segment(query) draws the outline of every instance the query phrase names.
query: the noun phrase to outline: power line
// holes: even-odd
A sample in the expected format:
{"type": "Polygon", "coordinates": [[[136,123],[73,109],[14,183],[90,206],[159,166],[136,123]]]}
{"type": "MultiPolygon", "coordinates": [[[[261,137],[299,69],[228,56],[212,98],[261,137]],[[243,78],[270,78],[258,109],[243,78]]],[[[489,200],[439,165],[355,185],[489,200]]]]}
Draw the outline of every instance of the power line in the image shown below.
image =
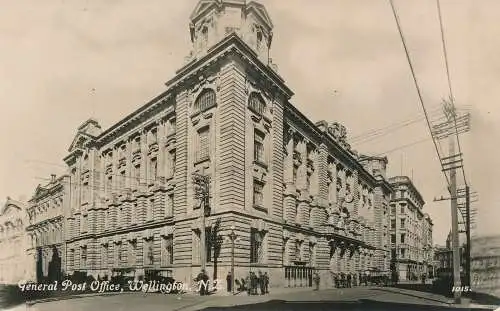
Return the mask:
{"type": "MultiPolygon", "coordinates": [[[[454,105],[454,96],[452,90],[451,77],[449,69],[449,65],[446,46],[444,34],[444,28],[442,20],[442,15],[441,11],[440,0],[436,0],[439,20],[442,44],[446,70],[447,77],[451,103],[454,105]]],[[[452,114],[454,122],[455,131],[459,153],[462,154],[461,147],[458,130],[456,117],[456,113],[452,114]]],[[[467,185],[465,170],[463,164],[461,167],[465,185],[467,185]]]]}
{"type": "MultiPolygon", "coordinates": [[[[371,129],[363,132],[357,135],[351,137],[350,141],[353,142],[365,137],[366,136],[373,134],[380,131],[385,131],[383,130],[389,129],[395,126],[399,126],[401,124],[405,124],[409,122],[413,122],[422,120],[425,118],[423,114],[424,113],[418,113],[418,114],[410,116],[394,123],[375,129],[371,129]],[[414,117],[417,116],[417,118],[414,117]]],[[[434,105],[436,106],[432,108],[432,111],[440,111],[441,107],[440,105],[434,105]]]]}
{"type": "MultiPolygon", "coordinates": [[[[353,143],[353,144],[360,145],[379,139],[388,135],[392,133],[397,130],[401,129],[416,123],[425,119],[425,117],[422,117],[422,118],[410,121],[401,125],[392,127],[393,128],[388,128],[386,131],[376,134],[373,135],[364,139],[359,140],[353,143]]],[[[441,121],[444,117],[439,118],[441,119],[436,119],[436,121],[441,121]]]]}
{"type": "MultiPolygon", "coordinates": [[[[425,115],[428,128],[434,144],[435,150],[438,156],[440,164],[442,168],[441,157],[439,150],[438,145],[433,135],[432,130],[432,126],[431,126],[426,107],[425,107],[420,89],[414,70],[409,53],[404,36],[400,25],[399,18],[394,5],[393,0],[389,0],[394,16],[397,25],[398,31],[400,35],[407,59],[412,75],[418,95],[420,103],[425,115]]],[[[442,170],[444,176],[449,187],[450,184],[449,180],[444,170],[442,170]]]]}

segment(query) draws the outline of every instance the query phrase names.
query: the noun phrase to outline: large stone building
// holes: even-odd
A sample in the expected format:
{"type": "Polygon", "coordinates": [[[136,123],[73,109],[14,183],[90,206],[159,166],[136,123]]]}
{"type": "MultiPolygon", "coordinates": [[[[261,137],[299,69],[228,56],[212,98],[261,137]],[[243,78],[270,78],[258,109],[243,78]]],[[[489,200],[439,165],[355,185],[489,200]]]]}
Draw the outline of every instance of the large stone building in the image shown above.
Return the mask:
{"type": "Polygon", "coordinates": [[[471,286],[474,291],[490,294],[500,297],[500,235],[494,236],[485,236],[472,238],[471,243],[472,247],[471,248],[471,286]]]}
{"type": "Polygon", "coordinates": [[[26,255],[25,251],[26,239],[25,231],[26,225],[26,204],[8,197],[0,212],[0,284],[15,284],[24,279],[26,271],[26,255]]]}
{"type": "Polygon", "coordinates": [[[65,223],[68,216],[66,213],[70,210],[69,202],[70,194],[70,181],[69,176],[63,176],[56,179],[56,175],[52,175],[49,181],[44,185],[38,185],[33,196],[28,202],[27,214],[28,218],[28,224],[26,231],[28,242],[26,250],[28,258],[26,266],[29,267],[26,276],[26,280],[39,282],[52,279],[57,279],[60,275],[64,274],[65,242],[64,240],[67,233],[65,223]]]}
{"type": "Polygon", "coordinates": [[[396,176],[388,179],[394,191],[390,202],[391,210],[391,240],[392,256],[393,262],[399,274],[399,280],[416,280],[421,278],[424,273],[428,278],[433,265],[433,240],[432,236],[433,224],[429,215],[423,212],[424,200],[408,176],[396,176]]]}
{"type": "MultiPolygon", "coordinates": [[[[83,271],[95,276],[109,276],[115,269],[130,269],[139,277],[151,270],[169,270],[177,280],[188,282],[200,271],[200,252],[206,252],[207,270],[211,276],[224,278],[230,269],[231,247],[225,239],[233,225],[239,241],[234,255],[236,278],[244,278],[250,270],[268,271],[271,286],[311,286],[313,270],[319,271],[323,285],[332,284],[332,273],[358,273],[373,270],[388,271],[390,262],[389,217],[388,204],[392,189],[385,178],[387,158],[360,156],[349,147],[345,128],[337,123],[311,122],[288,101],[293,95],[268,57],[273,37],[273,25],[265,8],[256,2],[203,0],[199,2],[190,18],[190,31],[193,50],[187,62],[166,85],[166,91],[103,132],[97,121],[89,120],[80,126],[65,158],[68,169],[67,183],[60,182],[63,189],[57,192],[67,210],[60,212],[65,236],[65,247],[61,248],[65,272],[83,271]],[[200,204],[195,197],[191,176],[195,171],[211,176],[209,207],[210,212],[204,229],[200,220],[200,204]],[[207,232],[206,250],[201,249],[201,229],[207,232]],[[215,234],[222,239],[210,239],[215,234]]],[[[42,222],[36,221],[30,232],[47,232],[42,222]]],[[[39,195],[32,209],[45,208],[43,196],[39,195]]],[[[40,247],[55,245],[42,240],[40,247]]]]}

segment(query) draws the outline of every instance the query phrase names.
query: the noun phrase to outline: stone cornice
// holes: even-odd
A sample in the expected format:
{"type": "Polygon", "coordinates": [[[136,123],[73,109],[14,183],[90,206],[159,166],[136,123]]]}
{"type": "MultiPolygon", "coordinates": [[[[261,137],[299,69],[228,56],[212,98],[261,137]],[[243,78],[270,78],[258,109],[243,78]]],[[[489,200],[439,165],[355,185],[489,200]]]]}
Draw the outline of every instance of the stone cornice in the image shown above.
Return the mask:
{"type": "Polygon", "coordinates": [[[264,79],[268,80],[278,87],[287,100],[292,97],[293,93],[285,84],[283,79],[269,66],[264,64],[259,60],[257,55],[238,35],[233,33],[225,38],[209,50],[207,54],[198,60],[194,60],[177,71],[175,77],[164,84],[172,90],[183,85],[193,81],[197,81],[198,77],[203,74],[206,67],[211,65],[228,55],[237,55],[254,69],[258,71],[264,79]]]}
{"type": "Polygon", "coordinates": [[[101,146],[106,145],[114,139],[126,132],[132,123],[136,122],[140,122],[144,121],[146,115],[157,109],[160,110],[167,108],[169,103],[172,98],[172,94],[169,89],[162,93],[135,111],[130,114],[126,117],[109,128],[96,138],[96,145],[101,146]]]}
{"type": "Polygon", "coordinates": [[[373,187],[377,184],[377,179],[368,172],[359,161],[354,158],[351,153],[343,148],[325,132],[323,132],[294,106],[291,103],[287,102],[285,106],[285,116],[298,123],[297,125],[302,126],[311,133],[313,137],[306,137],[311,140],[315,141],[318,146],[323,144],[327,147],[328,151],[333,151],[334,157],[338,159],[341,163],[354,169],[359,172],[359,178],[368,183],[373,187]]]}
{"type": "Polygon", "coordinates": [[[409,177],[405,176],[393,176],[395,177],[390,177],[388,181],[391,186],[393,188],[399,185],[407,185],[410,189],[416,196],[418,200],[418,204],[419,202],[423,207],[425,204],[425,202],[422,196],[409,177]]]}

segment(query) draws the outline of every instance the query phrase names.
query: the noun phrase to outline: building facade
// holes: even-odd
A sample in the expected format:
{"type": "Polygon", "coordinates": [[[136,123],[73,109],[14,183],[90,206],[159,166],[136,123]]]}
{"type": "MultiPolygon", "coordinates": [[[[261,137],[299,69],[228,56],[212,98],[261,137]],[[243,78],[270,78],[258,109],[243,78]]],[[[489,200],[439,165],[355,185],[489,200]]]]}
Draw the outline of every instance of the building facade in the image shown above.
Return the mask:
{"type": "MultiPolygon", "coordinates": [[[[314,124],[288,101],[294,95],[278,74],[268,55],[273,38],[273,25],[265,7],[255,2],[201,0],[190,17],[190,32],[193,49],[186,63],[166,85],[167,90],[125,118],[104,131],[96,120],[88,120],[80,126],[64,160],[68,167],[68,174],[52,186],[61,185],[49,199],[62,198],[62,210],[51,224],[61,224],[65,245],[42,242],[39,247],[55,246],[63,255],[63,270],[69,274],[79,271],[98,277],[109,276],[115,271],[128,269],[140,278],[152,270],[169,270],[178,281],[191,282],[201,269],[201,252],[205,252],[207,273],[214,278],[224,278],[231,269],[231,245],[226,238],[234,226],[239,241],[234,256],[236,278],[243,278],[251,271],[269,272],[271,286],[312,286],[313,271],[319,271],[324,286],[332,285],[334,274],[353,274],[372,271],[388,271],[390,262],[389,211],[388,206],[392,189],[386,178],[386,158],[359,155],[349,147],[346,128],[337,123],[322,121],[314,124]],[[197,172],[210,176],[209,214],[203,227],[199,200],[195,196],[192,174],[197,172]],[[202,250],[201,231],[206,231],[206,248],[202,250]]],[[[36,237],[47,230],[43,221],[35,221],[29,232],[36,237]]],[[[44,208],[45,196],[39,194],[33,201],[31,210],[44,208]]]]}
{"type": "Polygon", "coordinates": [[[25,251],[26,239],[25,230],[27,222],[26,219],[26,204],[8,197],[0,212],[0,284],[15,284],[24,279],[26,271],[26,255],[25,251]]]}
{"type": "Polygon", "coordinates": [[[391,243],[393,263],[399,275],[399,280],[406,280],[415,281],[420,279],[424,275],[429,278],[429,271],[432,271],[433,254],[432,229],[433,224],[429,215],[422,212],[425,203],[422,197],[408,176],[396,176],[388,179],[394,191],[390,202],[391,212],[391,243]]]}
{"type": "Polygon", "coordinates": [[[69,211],[70,183],[69,176],[62,176],[56,179],[56,175],[52,175],[46,184],[37,187],[33,196],[28,202],[27,214],[28,218],[28,225],[26,229],[27,240],[28,240],[26,251],[28,258],[27,266],[29,269],[25,280],[41,282],[53,279],[57,279],[65,273],[65,250],[66,225],[67,211],[69,211]]]}
{"type": "Polygon", "coordinates": [[[500,235],[495,236],[485,236],[472,238],[471,243],[472,246],[471,251],[471,286],[474,291],[490,294],[500,297],[500,235]]]}
{"type": "MultiPolygon", "coordinates": [[[[445,246],[435,246],[434,251],[434,257],[436,264],[436,269],[438,273],[451,273],[453,270],[453,258],[452,237],[451,230],[447,236],[445,246]]],[[[460,269],[461,273],[464,273],[464,268],[466,265],[466,244],[460,238],[460,242],[462,245],[459,249],[460,265],[460,269]]]]}

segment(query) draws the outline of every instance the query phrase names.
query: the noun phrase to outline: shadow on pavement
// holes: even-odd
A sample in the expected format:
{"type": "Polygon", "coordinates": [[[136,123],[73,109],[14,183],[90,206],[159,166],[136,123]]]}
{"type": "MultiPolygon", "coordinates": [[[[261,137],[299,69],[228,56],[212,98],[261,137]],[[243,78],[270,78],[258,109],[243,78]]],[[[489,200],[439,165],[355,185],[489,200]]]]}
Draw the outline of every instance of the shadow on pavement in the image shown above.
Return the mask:
{"type": "MultiPolygon", "coordinates": [[[[400,310],[424,310],[428,311],[435,310],[458,310],[452,307],[398,303],[380,302],[368,299],[361,299],[357,301],[341,301],[304,301],[300,302],[292,301],[274,300],[266,302],[247,305],[220,307],[208,307],[200,310],[206,311],[227,310],[263,310],[283,311],[306,310],[310,311],[319,310],[400,310]]],[[[460,309],[463,310],[492,310],[490,309],[472,308],[460,309]]]]}

